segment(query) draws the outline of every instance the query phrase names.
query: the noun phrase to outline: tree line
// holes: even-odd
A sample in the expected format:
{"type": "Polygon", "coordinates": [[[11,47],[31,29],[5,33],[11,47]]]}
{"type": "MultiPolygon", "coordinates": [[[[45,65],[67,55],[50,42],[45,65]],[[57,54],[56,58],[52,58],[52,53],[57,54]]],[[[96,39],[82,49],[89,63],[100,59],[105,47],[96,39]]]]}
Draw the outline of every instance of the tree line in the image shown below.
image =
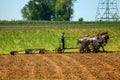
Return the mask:
{"type": "Polygon", "coordinates": [[[40,20],[55,21],[70,21],[70,20],[72,17],[73,11],[74,13],[73,8],[73,3],[77,0],[30,0],[21,10],[22,15],[24,19],[29,20],[40,20]]]}

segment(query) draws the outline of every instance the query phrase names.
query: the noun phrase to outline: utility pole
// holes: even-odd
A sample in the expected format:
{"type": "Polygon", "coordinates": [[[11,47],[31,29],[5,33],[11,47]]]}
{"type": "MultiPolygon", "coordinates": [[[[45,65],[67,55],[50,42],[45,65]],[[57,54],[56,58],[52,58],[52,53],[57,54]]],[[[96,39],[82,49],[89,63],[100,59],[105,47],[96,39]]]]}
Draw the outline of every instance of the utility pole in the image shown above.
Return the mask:
{"type": "Polygon", "coordinates": [[[99,0],[96,14],[96,17],[95,17],[98,22],[99,20],[102,21],[100,20],[105,21],[110,21],[119,20],[119,14],[117,6],[117,0],[99,0]]]}

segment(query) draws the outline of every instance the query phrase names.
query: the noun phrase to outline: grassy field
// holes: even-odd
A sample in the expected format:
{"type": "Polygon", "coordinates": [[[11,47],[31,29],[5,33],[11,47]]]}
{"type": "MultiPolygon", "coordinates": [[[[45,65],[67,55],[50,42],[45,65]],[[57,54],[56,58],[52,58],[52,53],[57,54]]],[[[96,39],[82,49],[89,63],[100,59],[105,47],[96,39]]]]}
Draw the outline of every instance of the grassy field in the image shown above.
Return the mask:
{"type": "Polygon", "coordinates": [[[120,31],[120,22],[61,22],[57,21],[59,22],[39,21],[0,21],[0,53],[2,54],[6,54],[10,52],[12,50],[21,50],[31,48],[44,48],[48,50],[53,50],[57,47],[59,46],[60,42],[60,37],[62,32],[65,32],[66,42],[66,47],[69,47],[76,46],[76,43],[79,38],[83,36],[88,34],[93,35],[98,34],[96,33],[101,32],[108,31],[110,38],[109,42],[108,43],[105,47],[106,50],[109,51],[120,51],[120,31]]]}

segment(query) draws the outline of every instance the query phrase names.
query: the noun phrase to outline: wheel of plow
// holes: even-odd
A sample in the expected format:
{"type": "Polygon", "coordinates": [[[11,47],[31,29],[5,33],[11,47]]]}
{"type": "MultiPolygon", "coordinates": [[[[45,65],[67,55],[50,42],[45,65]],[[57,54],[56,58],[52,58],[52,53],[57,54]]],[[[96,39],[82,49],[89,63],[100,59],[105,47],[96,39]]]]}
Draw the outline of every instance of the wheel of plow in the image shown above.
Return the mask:
{"type": "Polygon", "coordinates": [[[15,55],[16,52],[17,54],[17,51],[11,51],[10,53],[11,55],[15,55]]]}
{"type": "Polygon", "coordinates": [[[63,53],[65,51],[60,47],[58,47],[58,49],[57,47],[55,51],[59,53],[63,53]]]}
{"type": "Polygon", "coordinates": [[[32,54],[32,50],[30,49],[26,49],[25,52],[25,54],[32,54]]]}
{"type": "Polygon", "coordinates": [[[40,49],[39,52],[41,54],[45,54],[46,50],[44,49],[40,49]]]}

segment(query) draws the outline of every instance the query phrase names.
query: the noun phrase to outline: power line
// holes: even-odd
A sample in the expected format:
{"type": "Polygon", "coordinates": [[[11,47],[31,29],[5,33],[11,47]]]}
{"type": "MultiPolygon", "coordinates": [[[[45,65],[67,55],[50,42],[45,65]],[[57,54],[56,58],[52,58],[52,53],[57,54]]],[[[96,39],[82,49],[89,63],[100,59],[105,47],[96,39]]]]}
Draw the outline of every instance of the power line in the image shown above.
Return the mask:
{"type": "Polygon", "coordinates": [[[109,21],[114,21],[114,20],[118,21],[119,19],[119,14],[117,4],[117,0],[99,0],[97,9],[96,16],[96,18],[95,16],[96,20],[109,21]]]}

